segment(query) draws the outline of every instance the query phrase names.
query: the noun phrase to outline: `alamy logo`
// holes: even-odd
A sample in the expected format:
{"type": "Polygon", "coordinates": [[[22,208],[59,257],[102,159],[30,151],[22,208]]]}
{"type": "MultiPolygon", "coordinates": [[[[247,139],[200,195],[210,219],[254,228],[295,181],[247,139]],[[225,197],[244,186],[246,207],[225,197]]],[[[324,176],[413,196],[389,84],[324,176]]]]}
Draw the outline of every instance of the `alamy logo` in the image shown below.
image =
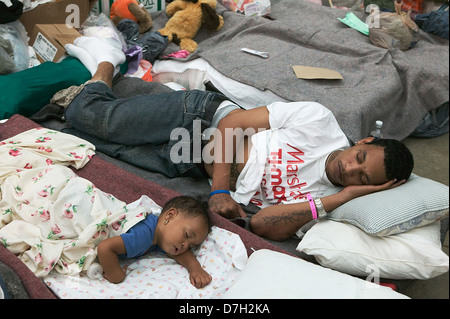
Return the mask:
{"type": "MultiPolygon", "coordinates": [[[[369,282],[374,283],[378,285],[380,285],[380,270],[378,266],[373,264],[369,264],[366,268],[366,273],[370,274],[366,277],[366,281],[369,282]]],[[[375,287],[372,285],[368,286],[371,287],[375,287]]]]}
{"type": "MultiPolygon", "coordinates": [[[[242,142],[245,137],[250,137],[259,132],[266,129],[260,129],[256,130],[252,128],[248,128],[244,130],[241,128],[226,128],[223,137],[220,130],[213,128],[208,128],[202,132],[201,129],[201,120],[194,120],[192,135],[186,128],[177,128],[171,131],[170,141],[177,141],[172,147],[170,151],[170,158],[173,163],[199,163],[203,162],[209,164],[214,162],[219,163],[245,163],[244,152],[245,144],[242,142]]],[[[247,147],[250,148],[249,142],[247,147]]]]}
{"type": "Polygon", "coordinates": [[[66,18],[65,23],[68,28],[79,28],[81,24],[80,23],[81,19],[80,14],[80,9],[78,5],[74,4],[70,4],[66,6],[65,13],[69,13],[66,18]]]}

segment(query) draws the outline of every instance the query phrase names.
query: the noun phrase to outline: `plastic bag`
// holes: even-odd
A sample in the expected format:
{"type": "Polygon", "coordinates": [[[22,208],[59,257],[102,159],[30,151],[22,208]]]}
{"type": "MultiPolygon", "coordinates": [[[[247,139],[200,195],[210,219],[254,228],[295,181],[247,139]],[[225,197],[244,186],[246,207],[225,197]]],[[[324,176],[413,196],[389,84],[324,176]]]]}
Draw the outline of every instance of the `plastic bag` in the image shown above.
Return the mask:
{"type": "Polygon", "coordinates": [[[153,64],[159,55],[161,53],[167,48],[168,44],[168,39],[166,36],[162,36],[159,32],[146,32],[140,35],[139,29],[139,25],[132,20],[128,19],[122,19],[117,25],[117,29],[121,33],[127,44],[128,50],[135,46],[138,46],[142,48],[143,58],[153,64]]]}
{"type": "Polygon", "coordinates": [[[407,50],[413,47],[417,42],[419,38],[419,28],[415,22],[410,17],[410,12],[406,13],[401,11],[401,3],[396,2],[395,5],[396,13],[382,12],[374,8],[370,15],[366,21],[369,26],[369,38],[372,43],[377,46],[388,49],[395,48],[403,50],[407,50]]]}
{"type": "Polygon", "coordinates": [[[243,13],[248,16],[264,16],[269,14],[271,10],[271,4],[270,0],[222,0],[222,4],[227,8],[235,12],[243,13]]]}
{"type": "Polygon", "coordinates": [[[367,7],[372,5],[376,6],[381,10],[379,11],[390,12],[395,12],[395,9],[394,0],[364,0],[364,5],[366,9],[366,13],[367,11],[367,7]]]}
{"type": "Polygon", "coordinates": [[[95,37],[109,39],[116,41],[121,45],[124,52],[127,50],[127,45],[121,33],[117,29],[111,20],[104,13],[100,13],[98,16],[92,15],[85,20],[81,26],[80,33],[85,36],[91,37],[95,37]]]}
{"type": "Polygon", "coordinates": [[[439,107],[428,112],[419,124],[416,129],[411,135],[415,137],[422,137],[429,138],[433,137],[440,136],[449,132],[449,101],[439,107]]]}
{"type": "Polygon", "coordinates": [[[8,74],[14,72],[15,70],[14,55],[12,46],[9,40],[0,37],[0,75],[8,74]]]}
{"type": "Polygon", "coordinates": [[[30,59],[28,49],[28,44],[27,39],[26,32],[22,24],[18,20],[10,23],[0,25],[0,37],[6,44],[8,40],[12,48],[13,48],[12,57],[14,61],[15,68],[14,70],[15,72],[23,70],[28,68],[30,59]]]}

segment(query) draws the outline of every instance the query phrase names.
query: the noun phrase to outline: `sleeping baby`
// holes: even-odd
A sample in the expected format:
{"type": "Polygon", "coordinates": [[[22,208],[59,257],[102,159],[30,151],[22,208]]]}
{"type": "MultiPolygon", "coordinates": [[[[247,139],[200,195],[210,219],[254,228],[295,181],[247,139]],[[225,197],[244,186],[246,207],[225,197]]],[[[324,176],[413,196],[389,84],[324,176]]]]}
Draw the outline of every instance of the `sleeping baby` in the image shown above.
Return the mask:
{"type": "Polygon", "coordinates": [[[211,222],[208,214],[199,201],[187,196],[180,196],[167,201],[159,217],[151,213],[143,220],[129,229],[126,233],[103,240],[97,247],[98,259],[103,269],[103,277],[113,283],[119,283],[123,281],[126,275],[127,266],[122,268],[119,263],[119,257],[135,258],[153,251],[162,251],[189,270],[191,284],[200,289],[209,284],[212,278],[202,267],[190,249],[201,244],[206,238],[211,229],[211,222]]]}

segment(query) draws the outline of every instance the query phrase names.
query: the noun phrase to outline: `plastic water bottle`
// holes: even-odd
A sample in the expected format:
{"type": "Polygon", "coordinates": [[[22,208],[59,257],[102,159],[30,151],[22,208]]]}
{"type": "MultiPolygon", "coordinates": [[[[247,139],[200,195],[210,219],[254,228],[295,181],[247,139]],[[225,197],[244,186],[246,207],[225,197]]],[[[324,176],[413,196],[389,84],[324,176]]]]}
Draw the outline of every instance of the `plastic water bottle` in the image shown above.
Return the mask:
{"type": "Polygon", "coordinates": [[[383,133],[382,135],[381,129],[383,125],[383,122],[379,120],[377,120],[375,124],[375,130],[371,131],[370,135],[371,137],[375,137],[376,139],[381,138],[383,138],[383,133]]]}
{"type": "Polygon", "coordinates": [[[88,267],[87,271],[87,275],[90,279],[94,280],[95,279],[99,279],[99,280],[103,278],[102,273],[103,273],[103,269],[101,265],[98,263],[93,263],[88,267]]]}

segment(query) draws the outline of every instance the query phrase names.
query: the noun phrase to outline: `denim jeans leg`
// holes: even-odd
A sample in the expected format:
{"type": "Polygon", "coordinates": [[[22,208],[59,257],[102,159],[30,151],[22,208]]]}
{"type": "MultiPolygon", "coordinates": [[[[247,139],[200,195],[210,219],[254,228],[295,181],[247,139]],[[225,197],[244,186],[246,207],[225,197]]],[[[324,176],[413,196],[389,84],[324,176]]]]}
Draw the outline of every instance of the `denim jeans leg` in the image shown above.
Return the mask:
{"type": "Polygon", "coordinates": [[[193,90],[186,93],[185,106],[185,113],[184,122],[182,128],[189,133],[190,141],[183,138],[180,140],[172,140],[167,144],[166,153],[167,159],[175,165],[180,176],[204,177],[206,173],[204,170],[201,155],[202,147],[206,141],[203,141],[202,134],[205,129],[210,127],[213,116],[218,107],[226,98],[221,94],[213,92],[208,92],[193,90]],[[189,154],[179,154],[180,148],[185,152],[189,152],[189,154]]]}
{"type": "Polygon", "coordinates": [[[87,85],[68,107],[65,113],[66,118],[76,129],[99,138],[116,143],[127,145],[160,144],[168,141],[173,128],[182,126],[184,118],[184,98],[185,92],[181,91],[150,95],[138,95],[133,97],[120,99],[115,96],[105,83],[95,82],[87,85]]]}
{"type": "Polygon", "coordinates": [[[197,91],[178,91],[159,94],[141,95],[119,100],[106,84],[98,82],[86,85],[82,92],[74,99],[67,109],[65,115],[67,119],[77,131],[87,134],[93,137],[99,150],[111,156],[117,157],[137,166],[153,171],[158,172],[170,177],[187,175],[199,177],[205,175],[192,160],[192,144],[193,124],[194,120],[200,120],[203,129],[209,126],[215,110],[220,103],[225,99],[222,95],[211,92],[197,91]],[[174,128],[186,128],[190,135],[190,161],[174,164],[170,157],[171,149],[178,141],[170,141],[170,134],[174,128]],[[131,147],[118,147],[123,145],[131,147]]]}

